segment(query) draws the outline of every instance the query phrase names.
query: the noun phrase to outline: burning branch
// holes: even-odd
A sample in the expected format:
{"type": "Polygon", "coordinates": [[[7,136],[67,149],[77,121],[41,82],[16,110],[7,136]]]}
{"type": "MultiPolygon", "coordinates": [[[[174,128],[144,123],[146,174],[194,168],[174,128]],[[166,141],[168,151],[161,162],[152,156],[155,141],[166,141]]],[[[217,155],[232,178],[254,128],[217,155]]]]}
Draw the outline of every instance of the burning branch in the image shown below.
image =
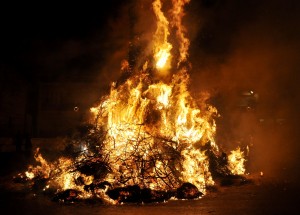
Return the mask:
{"type": "Polygon", "coordinates": [[[183,16],[183,8],[190,0],[172,0],[173,6],[171,10],[172,18],[172,26],[177,29],[176,36],[180,43],[179,50],[180,54],[177,65],[177,70],[167,83],[158,79],[152,73],[157,70],[161,71],[170,69],[171,63],[171,51],[173,46],[168,42],[169,32],[169,22],[163,12],[161,0],[153,0],[153,10],[157,18],[157,30],[154,35],[153,58],[156,63],[155,67],[148,68],[148,62],[144,62],[145,67],[140,72],[125,65],[127,73],[126,79],[117,84],[112,82],[110,93],[101,99],[98,106],[91,108],[92,118],[89,125],[83,128],[70,140],[64,156],[53,162],[48,162],[37,152],[36,159],[42,166],[31,167],[24,177],[28,181],[34,181],[34,186],[45,189],[55,189],[55,200],[73,201],[77,199],[96,198],[115,203],[136,201],[140,202],[163,201],[172,197],[190,199],[199,197],[205,193],[208,186],[214,185],[214,176],[234,174],[237,166],[231,165],[235,160],[241,160],[242,153],[238,151],[229,157],[228,162],[221,162],[218,148],[214,138],[216,131],[215,119],[217,112],[215,108],[206,103],[207,97],[199,105],[188,91],[189,75],[186,67],[179,66],[186,61],[189,42],[185,35],[185,29],[181,24],[183,16]]]}

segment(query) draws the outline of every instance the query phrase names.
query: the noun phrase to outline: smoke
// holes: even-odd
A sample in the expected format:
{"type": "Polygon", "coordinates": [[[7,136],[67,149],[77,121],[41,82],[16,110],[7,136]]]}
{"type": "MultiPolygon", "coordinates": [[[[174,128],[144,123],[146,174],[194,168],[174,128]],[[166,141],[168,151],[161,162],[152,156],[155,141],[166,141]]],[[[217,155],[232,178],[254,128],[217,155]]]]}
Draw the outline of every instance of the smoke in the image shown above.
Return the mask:
{"type": "Polygon", "coordinates": [[[209,90],[216,97],[222,95],[222,102],[216,103],[222,115],[221,119],[227,122],[226,126],[219,131],[225,133],[222,137],[230,132],[236,136],[251,132],[253,136],[253,146],[250,161],[251,168],[256,171],[265,171],[266,175],[287,179],[299,177],[293,170],[299,165],[299,146],[298,142],[299,136],[296,130],[299,119],[298,109],[299,105],[299,53],[300,47],[298,23],[300,19],[299,10],[299,3],[295,1],[246,1],[211,1],[207,0],[196,3],[188,9],[195,14],[188,15],[188,23],[197,23],[190,26],[192,31],[191,58],[193,68],[191,73],[193,91],[209,90]],[[235,109],[239,98],[238,93],[242,90],[253,90],[259,97],[256,112],[248,113],[242,113],[235,109]]]}

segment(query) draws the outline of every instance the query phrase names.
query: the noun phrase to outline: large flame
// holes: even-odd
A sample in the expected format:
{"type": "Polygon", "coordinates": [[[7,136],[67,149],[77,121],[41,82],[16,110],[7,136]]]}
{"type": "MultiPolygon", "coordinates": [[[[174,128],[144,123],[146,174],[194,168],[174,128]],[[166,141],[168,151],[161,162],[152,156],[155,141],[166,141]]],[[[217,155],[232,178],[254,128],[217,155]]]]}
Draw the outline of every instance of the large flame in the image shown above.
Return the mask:
{"type": "MultiPolygon", "coordinates": [[[[131,76],[121,84],[112,83],[110,93],[102,98],[97,107],[91,107],[92,121],[96,128],[90,132],[102,132],[101,149],[101,156],[106,158],[109,165],[109,171],[102,180],[107,181],[114,187],[132,185],[159,190],[166,190],[175,189],[185,182],[193,183],[202,193],[206,193],[206,187],[214,184],[209,164],[209,160],[203,147],[208,144],[218,153],[218,148],[215,142],[216,126],[214,118],[218,111],[204,101],[199,105],[189,92],[188,88],[189,80],[188,68],[180,64],[187,61],[189,41],[185,36],[186,31],[181,22],[184,15],[183,9],[185,4],[189,3],[189,0],[172,0],[171,17],[171,26],[162,9],[162,4],[160,0],[153,0],[153,10],[157,19],[157,28],[153,40],[153,57],[156,65],[148,67],[149,62],[145,62],[143,68],[138,71],[131,71],[131,76]],[[171,78],[167,83],[153,78],[153,71],[164,71],[171,68],[171,56],[172,45],[167,41],[170,34],[170,27],[174,27],[179,44],[178,49],[177,66],[171,78]]],[[[93,176],[88,176],[78,171],[74,165],[85,160],[86,156],[82,154],[74,160],[62,157],[56,163],[47,163],[40,153],[36,153],[36,159],[42,165],[35,168],[30,167],[26,174],[28,178],[40,177],[53,179],[44,187],[55,186],[62,190],[71,189],[77,189],[86,194],[82,198],[87,198],[90,194],[84,190],[84,186],[93,183],[93,176]],[[81,178],[81,183],[76,183],[77,178],[81,178]]],[[[242,152],[238,149],[229,156],[229,168],[233,174],[244,174],[242,152]]],[[[122,70],[132,70],[125,60],[122,65],[122,70]]]]}
{"type": "MultiPolygon", "coordinates": [[[[183,181],[192,183],[205,193],[205,186],[214,183],[208,170],[208,164],[205,154],[198,149],[208,142],[215,146],[214,136],[216,131],[216,127],[213,117],[216,113],[216,109],[208,105],[206,110],[200,110],[188,90],[189,75],[187,69],[183,67],[173,75],[172,81],[168,83],[154,81],[145,68],[127,80],[120,86],[112,85],[110,93],[96,108],[92,108],[97,126],[108,132],[104,143],[104,148],[112,163],[112,172],[108,180],[112,183],[120,183],[126,177],[126,185],[138,184],[147,187],[159,189],[168,189],[176,187],[183,181]]],[[[162,4],[160,0],[154,0],[153,9],[157,19],[157,29],[154,36],[154,58],[156,62],[156,69],[162,70],[170,67],[172,45],[168,42],[169,30],[169,22],[162,10],[162,4]]],[[[179,50],[180,54],[178,64],[186,60],[189,41],[184,35],[184,29],[181,25],[183,14],[183,6],[190,1],[178,1],[172,0],[173,6],[171,10],[173,24],[177,29],[177,37],[180,43],[179,50]]]]}
{"type": "Polygon", "coordinates": [[[187,90],[187,86],[188,76],[185,69],[173,76],[173,81],[168,85],[161,82],[149,84],[151,81],[148,74],[142,71],[135,76],[127,80],[123,85],[116,87],[113,84],[110,94],[100,104],[97,108],[93,108],[92,110],[97,120],[97,126],[108,132],[104,144],[105,151],[109,155],[112,162],[112,172],[111,176],[108,180],[112,183],[116,183],[120,182],[120,178],[131,178],[125,183],[131,185],[136,183],[153,188],[165,189],[176,187],[181,180],[195,184],[203,193],[206,184],[214,184],[207,167],[206,155],[198,149],[204,144],[208,142],[214,145],[214,136],[216,127],[212,116],[217,112],[213,107],[207,106],[207,110],[200,110],[187,90]],[[145,166],[144,178],[140,178],[140,171],[145,166]],[[174,153],[178,153],[178,155],[171,155],[174,153]],[[163,155],[167,157],[158,157],[163,155]]]}

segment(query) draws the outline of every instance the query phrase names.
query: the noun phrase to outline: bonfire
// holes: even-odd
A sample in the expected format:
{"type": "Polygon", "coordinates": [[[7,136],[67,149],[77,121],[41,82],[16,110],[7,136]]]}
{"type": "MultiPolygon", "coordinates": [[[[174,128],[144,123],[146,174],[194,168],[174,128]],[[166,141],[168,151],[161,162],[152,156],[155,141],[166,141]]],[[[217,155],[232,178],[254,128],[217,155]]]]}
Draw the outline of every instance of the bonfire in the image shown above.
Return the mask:
{"type": "Polygon", "coordinates": [[[207,102],[209,97],[208,93],[202,93],[203,98],[195,100],[189,91],[189,71],[191,66],[188,60],[189,41],[186,35],[186,28],[181,24],[184,16],[184,7],[190,0],[171,0],[172,5],[168,13],[169,21],[163,10],[161,0],[154,0],[152,6],[157,22],[157,28],[153,36],[152,45],[152,55],[139,65],[134,67],[126,60],[122,63],[121,72],[126,75],[116,82],[111,84],[110,93],[101,98],[97,106],[90,108],[92,116],[84,132],[69,142],[73,151],[51,162],[45,160],[38,150],[34,156],[39,165],[31,165],[26,172],[19,174],[17,178],[27,184],[32,190],[51,193],[53,200],[70,202],[85,199],[94,199],[113,204],[128,202],[158,202],[170,199],[196,199],[206,194],[208,188],[214,186],[217,177],[224,176],[242,175],[245,173],[243,152],[239,149],[233,151],[229,156],[220,150],[215,140],[217,126],[215,120],[218,115],[216,108],[207,102]],[[174,45],[169,42],[170,36],[178,42],[174,45]],[[80,145],[80,150],[75,150],[80,145]]]}

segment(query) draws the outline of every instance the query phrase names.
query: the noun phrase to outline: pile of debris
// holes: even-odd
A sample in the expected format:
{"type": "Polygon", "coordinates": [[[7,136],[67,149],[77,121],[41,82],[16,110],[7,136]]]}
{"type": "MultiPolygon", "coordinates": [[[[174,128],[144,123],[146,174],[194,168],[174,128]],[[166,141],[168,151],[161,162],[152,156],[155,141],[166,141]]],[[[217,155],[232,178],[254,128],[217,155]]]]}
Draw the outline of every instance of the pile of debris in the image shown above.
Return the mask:
{"type": "MultiPolygon", "coordinates": [[[[90,132],[91,129],[96,129],[90,125],[80,128],[76,135],[66,141],[69,142],[62,153],[65,160],[61,161],[57,160],[51,163],[42,158],[38,150],[35,156],[38,165],[34,167],[31,165],[25,173],[21,173],[14,177],[14,182],[23,184],[27,189],[36,194],[41,194],[49,196],[53,201],[66,203],[82,201],[107,203],[111,204],[130,203],[141,203],[164,202],[173,199],[197,199],[205,195],[196,186],[188,182],[180,181],[181,185],[167,189],[153,189],[142,184],[137,184],[129,185],[122,181],[118,181],[117,185],[111,183],[106,180],[106,176],[111,172],[108,156],[101,153],[101,145],[104,133],[98,132],[90,132]],[[75,186],[59,186],[60,179],[64,183],[73,183],[75,186]]],[[[249,181],[243,176],[237,175],[233,175],[228,168],[228,163],[227,156],[224,152],[216,154],[214,150],[208,142],[202,149],[208,158],[209,162],[209,169],[214,179],[220,181],[220,186],[246,183],[249,181]]]]}

